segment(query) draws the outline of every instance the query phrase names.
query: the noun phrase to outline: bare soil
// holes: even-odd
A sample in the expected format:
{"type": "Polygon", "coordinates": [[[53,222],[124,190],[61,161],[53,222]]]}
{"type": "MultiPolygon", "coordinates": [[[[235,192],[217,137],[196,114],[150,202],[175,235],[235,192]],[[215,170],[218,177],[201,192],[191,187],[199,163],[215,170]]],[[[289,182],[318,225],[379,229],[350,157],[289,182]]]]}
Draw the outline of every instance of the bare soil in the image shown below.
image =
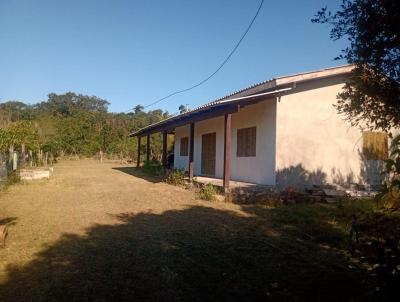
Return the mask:
{"type": "MultiPolygon", "coordinates": [[[[113,162],[99,163],[92,160],[64,161],[55,166],[53,177],[49,180],[19,184],[0,194],[0,223],[9,223],[9,235],[5,248],[0,249],[0,301],[234,301],[364,301],[371,300],[369,281],[364,272],[352,267],[339,249],[307,236],[303,237],[294,232],[298,226],[279,222],[279,212],[260,206],[244,206],[222,202],[210,202],[198,200],[193,192],[161,182],[145,175],[135,168],[113,162]]],[[[345,236],[328,221],[320,221],[324,234],[339,238],[345,236]]]]}

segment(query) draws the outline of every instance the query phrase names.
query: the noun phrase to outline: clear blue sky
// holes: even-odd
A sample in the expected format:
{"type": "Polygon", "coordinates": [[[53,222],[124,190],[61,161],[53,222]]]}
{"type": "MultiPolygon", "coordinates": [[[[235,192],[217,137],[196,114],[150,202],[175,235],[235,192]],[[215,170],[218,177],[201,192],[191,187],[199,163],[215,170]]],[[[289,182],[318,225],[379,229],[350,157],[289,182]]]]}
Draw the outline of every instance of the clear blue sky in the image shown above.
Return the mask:
{"type": "MultiPolygon", "coordinates": [[[[69,91],[101,97],[111,102],[110,111],[121,112],[140,104],[145,105],[174,91],[194,84],[213,72],[233,47],[244,31],[259,5],[259,0],[205,0],[201,1],[169,0],[126,1],[116,0],[0,0],[0,101],[17,100],[33,103],[45,100],[48,93],[54,92],[59,94],[69,91]]],[[[240,47],[228,63],[213,79],[196,89],[163,102],[149,109],[163,108],[175,113],[180,104],[189,104],[191,108],[271,77],[344,64],[333,60],[344,46],[343,42],[332,42],[329,38],[329,29],[326,25],[313,24],[310,20],[321,7],[337,8],[339,0],[272,1],[266,0],[260,15],[240,47]]]]}

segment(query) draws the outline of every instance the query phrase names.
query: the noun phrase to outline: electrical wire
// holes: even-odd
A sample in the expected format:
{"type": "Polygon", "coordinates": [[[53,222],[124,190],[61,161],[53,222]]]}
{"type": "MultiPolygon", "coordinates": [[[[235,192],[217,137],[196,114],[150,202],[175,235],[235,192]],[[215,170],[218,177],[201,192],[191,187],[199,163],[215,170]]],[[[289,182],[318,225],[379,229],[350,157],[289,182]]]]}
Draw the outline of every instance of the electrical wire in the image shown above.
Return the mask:
{"type": "MultiPolygon", "coordinates": [[[[219,66],[216,70],[207,77],[201,81],[194,85],[184,89],[176,91],[153,102],[143,107],[144,109],[150,107],[163,101],[171,97],[191,90],[198,87],[203,84],[209,80],[219,72],[229,60],[236,51],[250,30],[252,26],[259,14],[264,3],[264,0],[261,0],[260,4],[254,16],[243,34],[232,50],[222,63],[219,66]]],[[[132,110],[134,110],[134,108],[133,108],[125,112],[128,112],[132,110]]]]}

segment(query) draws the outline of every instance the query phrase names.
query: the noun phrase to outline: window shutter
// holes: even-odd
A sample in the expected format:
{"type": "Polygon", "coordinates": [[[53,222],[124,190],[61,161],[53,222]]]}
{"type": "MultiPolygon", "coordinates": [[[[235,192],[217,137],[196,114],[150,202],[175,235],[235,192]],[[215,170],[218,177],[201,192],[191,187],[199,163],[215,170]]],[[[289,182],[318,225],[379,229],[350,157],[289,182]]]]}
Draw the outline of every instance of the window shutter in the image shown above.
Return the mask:
{"type": "Polygon", "coordinates": [[[237,156],[240,157],[252,157],[256,156],[256,127],[249,127],[251,128],[247,128],[239,129],[237,131],[237,156]]]}
{"type": "Polygon", "coordinates": [[[387,133],[379,132],[366,131],[362,133],[363,143],[363,154],[366,160],[384,160],[388,159],[388,137],[387,133]]]}
{"type": "Polygon", "coordinates": [[[180,144],[180,156],[188,156],[188,149],[189,141],[188,137],[183,137],[182,139],[181,137],[180,144]]]}

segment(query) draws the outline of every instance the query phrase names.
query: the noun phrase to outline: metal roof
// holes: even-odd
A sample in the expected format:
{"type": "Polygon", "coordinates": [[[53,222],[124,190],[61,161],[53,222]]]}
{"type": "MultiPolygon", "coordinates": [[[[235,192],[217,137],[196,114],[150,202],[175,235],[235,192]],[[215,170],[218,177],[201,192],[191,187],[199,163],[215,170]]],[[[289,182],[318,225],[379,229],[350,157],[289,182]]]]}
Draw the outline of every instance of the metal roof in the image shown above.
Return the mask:
{"type": "Polygon", "coordinates": [[[354,67],[353,65],[344,65],[342,66],[332,67],[313,71],[278,77],[263,81],[220,98],[207,103],[181,114],[175,115],[153,124],[144,127],[137,131],[131,133],[130,136],[135,136],[140,135],[147,130],[157,127],[159,127],[164,124],[167,125],[181,118],[190,116],[191,115],[223,105],[236,102],[239,100],[254,97],[263,96],[269,94],[280,93],[289,89],[277,89],[264,93],[260,93],[276,88],[287,86],[294,83],[319,79],[335,76],[348,74],[354,67]]]}

